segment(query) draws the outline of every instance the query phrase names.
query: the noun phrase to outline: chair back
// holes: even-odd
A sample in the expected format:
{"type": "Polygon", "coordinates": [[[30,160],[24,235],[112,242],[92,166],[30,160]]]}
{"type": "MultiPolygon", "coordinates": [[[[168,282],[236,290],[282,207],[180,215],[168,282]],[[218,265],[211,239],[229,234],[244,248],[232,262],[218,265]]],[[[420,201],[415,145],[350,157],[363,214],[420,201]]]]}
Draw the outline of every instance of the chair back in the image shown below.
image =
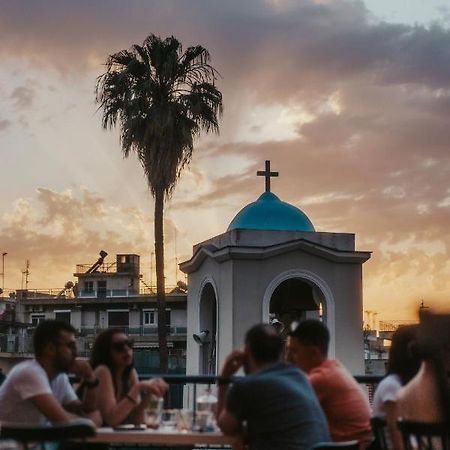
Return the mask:
{"type": "Polygon", "coordinates": [[[358,450],[359,446],[359,442],[356,440],[351,440],[353,441],[335,442],[322,442],[317,444],[313,446],[312,450],[358,450]]]}
{"type": "Polygon", "coordinates": [[[397,422],[401,432],[405,450],[450,450],[450,428],[448,424],[444,423],[429,423],[401,420],[397,422]]]}
{"type": "Polygon", "coordinates": [[[374,440],[369,446],[370,450],[390,450],[390,438],[388,435],[388,429],[386,419],[381,417],[374,417],[371,419],[371,423],[372,431],[374,436],[374,440]]]}
{"type": "Polygon", "coordinates": [[[73,421],[51,425],[32,425],[19,423],[3,422],[0,427],[0,438],[14,440],[22,443],[27,450],[29,442],[48,442],[55,441],[60,442],[73,439],[82,439],[96,435],[96,430],[94,425],[89,419],[74,419],[73,421]]]}

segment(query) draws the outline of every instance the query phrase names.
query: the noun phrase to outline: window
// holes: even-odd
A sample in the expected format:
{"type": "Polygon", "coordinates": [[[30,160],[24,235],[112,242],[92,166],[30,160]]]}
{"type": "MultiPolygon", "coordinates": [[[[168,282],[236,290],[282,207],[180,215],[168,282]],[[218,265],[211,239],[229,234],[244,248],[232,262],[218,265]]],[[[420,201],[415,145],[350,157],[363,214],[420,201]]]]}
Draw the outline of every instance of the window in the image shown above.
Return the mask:
{"type": "Polygon", "coordinates": [[[146,326],[152,326],[157,324],[157,313],[153,310],[144,310],[143,313],[143,325],[146,326]]]}
{"type": "Polygon", "coordinates": [[[99,280],[97,283],[97,297],[106,297],[107,291],[107,284],[106,280],[99,280]]]}
{"type": "Polygon", "coordinates": [[[94,285],[93,281],[84,281],[84,291],[87,292],[94,292],[94,285]]]}
{"type": "Polygon", "coordinates": [[[66,310],[64,311],[55,311],[55,320],[58,320],[63,321],[69,324],[71,323],[71,312],[70,310],[66,310]]]}
{"type": "Polygon", "coordinates": [[[108,327],[128,327],[129,325],[129,311],[127,310],[109,310],[108,313],[108,327]]]}
{"type": "Polygon", "coordinates": [[[38,324],[46,319],[45,314],[31,314],[31,323],[33,326],[37,326],[38,324]]]}

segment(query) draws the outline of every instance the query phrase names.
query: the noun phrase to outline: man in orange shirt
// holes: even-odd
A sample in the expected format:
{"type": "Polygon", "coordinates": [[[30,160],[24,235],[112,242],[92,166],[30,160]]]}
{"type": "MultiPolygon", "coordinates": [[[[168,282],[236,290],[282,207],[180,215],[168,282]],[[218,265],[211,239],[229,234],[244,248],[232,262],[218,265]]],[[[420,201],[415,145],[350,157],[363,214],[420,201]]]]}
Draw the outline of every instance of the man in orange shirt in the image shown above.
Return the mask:
{"type": "Polygon", "coordinates": [[[323,323],[317,320],[306,320],[299,323],[295,330],[290,333],[287,340],[286,353],[287,360],[302,370],[306,372],[327,418],[330,433],[333,441],[338,442],[350,440],[359,440],[363,449],[371,441],[372,437],[370,421],[371,413],[369,401],[363,390],[346,368],[337,360],[328,359],[329,331],[323,323]]]}

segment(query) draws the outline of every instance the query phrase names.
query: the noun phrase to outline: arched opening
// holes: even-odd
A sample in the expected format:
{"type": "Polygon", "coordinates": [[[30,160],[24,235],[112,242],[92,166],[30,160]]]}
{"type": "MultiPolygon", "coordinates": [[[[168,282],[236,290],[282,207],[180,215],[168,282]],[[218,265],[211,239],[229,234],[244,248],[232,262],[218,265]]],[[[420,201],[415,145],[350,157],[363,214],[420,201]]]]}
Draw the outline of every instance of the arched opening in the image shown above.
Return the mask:
{"type": "Polygon", "coordinates": [[[299,278],[290,278],[281,282],[275,289],[270,299],[269,308],[269,315],[271,323],[280,329],[280,333],[284,336],[289,332],[292,323],[308,319],[317,319],[326,321],[326,305],[323,294],[314,284],[299,278]]]}
{"type": "Polygon", "coordinates": [[[207,375],[209,374],[214,375],[216,372],[216,355],[217,333],[217,301],[214,289],[211,283],[206,283],[202,290],[200,298],[199,317],[199,323],[200,327],[198,334],[194,334],[194,338],[200,347],[199,358],[199,373],[207,375]]]}

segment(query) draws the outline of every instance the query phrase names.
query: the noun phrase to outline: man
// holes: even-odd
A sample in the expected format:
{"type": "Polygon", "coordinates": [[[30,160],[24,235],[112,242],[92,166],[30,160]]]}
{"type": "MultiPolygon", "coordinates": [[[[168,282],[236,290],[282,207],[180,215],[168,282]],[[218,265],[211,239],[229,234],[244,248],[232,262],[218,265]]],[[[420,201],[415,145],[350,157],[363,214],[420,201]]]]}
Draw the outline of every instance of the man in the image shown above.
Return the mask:
{"type": "Polygon", "coordinates": [[[218,392],[218,424],[223,433],[232,435],[243,432],[243,425],[246,421],[249,446],[250,450],[305,450],[320,442],[329,441],[326,420],[318,402],[305,376],[297,368],[280,361],[284,343],[274,327],[268,324],[262,324],[252,327],[246,334],[244,351],[233,351],[226,360],[221,373],[222,378],[229,378],[243,366],[247,376],[235,382],[230,389],[227,384],[219,383],[218,392]]]}
{"type": "MultiPolygon", "coordinates": [[[[33,338],[35,359],[22,362],[15,366],[9,373],[0,390],[0,421],[11,421],[30,424],[41,424],[47,421],[54,423],[66,421],[78,416],[93,412],[96,407],[96,394],[98,382],[91,367],[87,361],[76,359],[77,353],[75,337],[75,330],[71,325],[62,321],[48,320],[40,323],[36,329],[33,338]],[[68,371],[80,377],[89,391],[82,402],[78,399],[67,377],[68,371]]],[[[94,416],[95,421],[99,422],[99,416],[94,416]]]]}
{"type": "Polygon", "coordinates": [[[334,442],[353,440],[359,440],[363,445],[369,443],[372,437],[370,422],[371,411],[368,399],[363,390],[341,363],[336,360],[328,359],[329,331],[323,323],[317,320],[304,320],[288,335],[286,353],[287,360],[295,365],[306,373],[324,411],[328,421],[329,431],[334,442]]]}

